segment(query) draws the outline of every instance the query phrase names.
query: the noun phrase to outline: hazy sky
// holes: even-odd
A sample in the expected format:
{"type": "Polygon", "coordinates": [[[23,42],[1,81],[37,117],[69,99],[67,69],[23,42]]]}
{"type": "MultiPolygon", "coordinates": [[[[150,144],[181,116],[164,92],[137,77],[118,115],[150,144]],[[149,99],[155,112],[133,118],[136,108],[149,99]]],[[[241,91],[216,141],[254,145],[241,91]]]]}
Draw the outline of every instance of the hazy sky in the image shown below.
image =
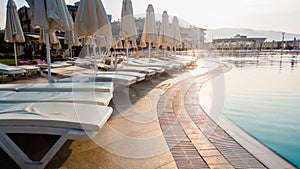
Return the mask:
{"type": "MultiPolygon", "coordinates": [[[[274,30],[300,34],[300,0],[132,0],[135,15],[136,14],[144,14],[149,3],[153,4],[156,13],[161,13],[165,10],[171,15],[175,15],[188,22],[199,27],[206,28],[248,28],[264,30],[274,30]]],[[[120,18],[122,0],[102,0],[108,14],[112,14],[114,20],[120,18]]],[[[6,6],[8,0],[0,0],[0,27],[4,28],[5,24],[6,6]]],[[[25,0],[15,0],[18,7],[25,5],[27,5],[25,0]]],[[[79,0],[66,0],[67,4],[72,4],[79,0]]]]}

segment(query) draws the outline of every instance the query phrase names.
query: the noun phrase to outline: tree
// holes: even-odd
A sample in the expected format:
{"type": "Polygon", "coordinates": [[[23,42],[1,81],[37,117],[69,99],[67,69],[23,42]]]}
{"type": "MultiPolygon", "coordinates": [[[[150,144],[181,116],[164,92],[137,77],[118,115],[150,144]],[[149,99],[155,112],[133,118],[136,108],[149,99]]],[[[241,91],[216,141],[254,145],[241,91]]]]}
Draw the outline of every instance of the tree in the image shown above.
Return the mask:
{"type": "Polygon", "coordinates": [[[0,32],[0,53],[5,53],[5,54],[9,53],[13,53],[13,51],[12,44],[8,43],[4,41],[4,32],[0,32]]]}

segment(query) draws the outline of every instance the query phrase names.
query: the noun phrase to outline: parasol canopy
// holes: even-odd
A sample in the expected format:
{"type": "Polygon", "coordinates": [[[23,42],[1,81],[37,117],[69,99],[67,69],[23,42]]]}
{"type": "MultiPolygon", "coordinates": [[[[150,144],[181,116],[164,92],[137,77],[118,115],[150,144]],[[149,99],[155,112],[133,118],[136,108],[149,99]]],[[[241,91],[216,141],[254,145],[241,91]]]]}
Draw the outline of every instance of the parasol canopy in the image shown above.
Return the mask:
{"type": "Polygon", "coordinates": [[[17,57],[16,46],[16,42],[25,42],[25,40],[20,22],[19,15],[18,17],[16,2],[15,4],[14,0],[8,0],[7,7],[6,23],[5,30],[4,40],[7,42],[12,42],[14,45],[15,64],[17,67],[17,57]]]}

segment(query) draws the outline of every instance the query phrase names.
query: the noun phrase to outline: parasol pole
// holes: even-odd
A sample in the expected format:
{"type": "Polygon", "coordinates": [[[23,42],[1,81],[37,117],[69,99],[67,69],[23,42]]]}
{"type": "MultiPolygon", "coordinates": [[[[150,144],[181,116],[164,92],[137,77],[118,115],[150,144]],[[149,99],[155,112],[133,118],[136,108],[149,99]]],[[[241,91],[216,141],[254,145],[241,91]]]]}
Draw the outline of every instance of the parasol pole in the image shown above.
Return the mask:
{"type": "MultiPolygon", "coordinates": [[[[86,47],[87,45],[87,56],[89,56],[90,55],[89,48],[90,47],[88,43],[87,43],[86,47]]],[[[88,42],[89,38],[87,37],[83,39],[87,40],[85,41],[88,42]]]]}
{"type": "Polygon", "coordinates": [[[49,83],[53,83],[53,80],[51,74],[51,64],[50,66],[51,62],[50,49],[49,33],[48,29],[46,32],[45,30],[46,46],[47,61],[48,75],[48,81],[49,83]]]}
{"type": "Polygon", "coordinates": [[[114,69],[118,68],[117,67],[117,63],[118,65],[117,60],[117,52],[115,48],[114,49],[114,69]]]}
{"type": "MultiPolygon", "coordinates": [[[[94,66],[96,73],[98,69],[97,65],[96,52],[95,40],[94,36],[92,37],[92,41],[93,45],[92,43],[93,47],[94,61],[94,66]]],[[[98,51],[101,52],[101,49],[99,48],[100,51],[98,51]]],[[[101,53],[100,53],[100,57],[101,57],[101,53]]]]}
{"type": "Polygon", "coordinates": [[[110,49],[112,48],[108,49],[112,52],[111,53],[110,59],[111,57],[110,62],[110,67],[112,68],[114,65],[113,60],[114,62],[114,55],[112,50],[110,49]]]}
{"type": "Polygon", "coordinates": [[[99,49],[99,58],[102,58],[102,51],[100,46],[99,49]]]}
{"type": "Polygon", "coordinates": [[[73,51],[71,46],[70,51],[71,52],[70,55],[72,59],[73,57],[73,51]]]}
{"type": "Polygon", "coordinates": [[[129,54],[128,45],[128,41],[127,44],[125,45],[127,45],[126,49],[127,55],[127,65],[129,62],[129,54]]]}
{"type": "Polygon", "coordinates": [[[16,45],[16,41],[14,39],[14,49],[15,61],[15,65],[18,66],[17,62],[17,58],[16,45]]]}
{"type": "Polygon", "coordinates": [[[151,47],[151,42],[149,42],[148,52],[148,56],[149,62],[150,64],[150,59],[151,47]]]}
{"type": "Polygon", "coordinates": [[[163,59],[166,64],[167,61],[166,57],[167,53],[167,46],[164,46],[164,59],[163,59]]]}

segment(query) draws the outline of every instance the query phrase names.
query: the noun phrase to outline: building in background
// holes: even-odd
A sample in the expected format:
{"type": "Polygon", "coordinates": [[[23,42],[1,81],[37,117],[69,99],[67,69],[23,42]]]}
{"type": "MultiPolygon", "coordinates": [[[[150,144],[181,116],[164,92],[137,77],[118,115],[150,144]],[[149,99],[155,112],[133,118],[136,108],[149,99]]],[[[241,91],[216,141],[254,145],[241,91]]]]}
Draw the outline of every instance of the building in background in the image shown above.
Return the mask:
{"type": "Polygon", "coordinates": [[[108,19],[111,24],[112,21],[112,15],[108,14],[107,15],[108,19]]]}
{"type": "Polygon", "coordinates": [[[80,1],[76,2],[73,4],[78,7],[80,3],[80,1]]]}
{"type": "Polygon", "coordinates": [[[120,25],[120,21],[113,21],[112,23],[111,21],[112,33],[112,34],[115,39],[119,39],[120,25]]]}
{"type": "Polygon", "coordinates": [[[143,32],[145,20],[145,18],[138,17],[140,18],[135,18],[136,29],[137,31],[138,37],[142,37],[141,36],[143,32]]]}
{"type": "Polygon", "coordinates": [[[208,31],[205,29],[193,26],[189,26],[191,27],[180,27],[181,37],[181,38],[183,42],[183,46],[184,48],[199,49],[203,49],[204,47],[205,37],[206,33],[204,32],[208,31]]]}
{"type": "Polygon", "coordinates": [[[20,20],[23,31],[25,34],[30,33],[39,33],[39,29],[35,29],[31,26],[30,13],[30,8],[29,8],[25,6],[21,7],[18,11],[18,13],[20,20]]]}
{"type": "Polygon", "coordinates": [[[75,21],[76,14],[77,14],[79,2],[76,6],[76,2],[75,5],[67,5],[68,10],[70,14],[72,17],[73,21],[75,21]]]}
{"type": "Polygon", "coordinates": [[[283,41],[278,41],[266,42],[264,43],[263,48],[267,50],[276,50],[280,49],[291,50],[299,50],[300,48],[300,39],[297,39],[296,37],[292,40],[286,40],[282,42],[283,41]]]}
{"type": "MultiPolygon", "coordinates": [[[[31,26],[30,13],[30,8],[23,6],[18,11],[18,13],[20,20],[23,31],[26,34],[39,34],[39,29],[35,29],[31,26]]],[[[73,16],[72,17],[74,21],[78,10],[78,6],[76,5],[67,5],[67,7],[71,16],[73,16]]]]}
{"type": "Polygon", "coordinates": [[[264,37],[258,38],[248,38],[247,36],[238,34],[232,38],[214,39],[213,40],[213,45],[215,49],[226,49],[239,50],[244,49],[255,50],[259,50],[263,49],[264,45],[264,43],[267,38],[262,38],[264,37]]]}

